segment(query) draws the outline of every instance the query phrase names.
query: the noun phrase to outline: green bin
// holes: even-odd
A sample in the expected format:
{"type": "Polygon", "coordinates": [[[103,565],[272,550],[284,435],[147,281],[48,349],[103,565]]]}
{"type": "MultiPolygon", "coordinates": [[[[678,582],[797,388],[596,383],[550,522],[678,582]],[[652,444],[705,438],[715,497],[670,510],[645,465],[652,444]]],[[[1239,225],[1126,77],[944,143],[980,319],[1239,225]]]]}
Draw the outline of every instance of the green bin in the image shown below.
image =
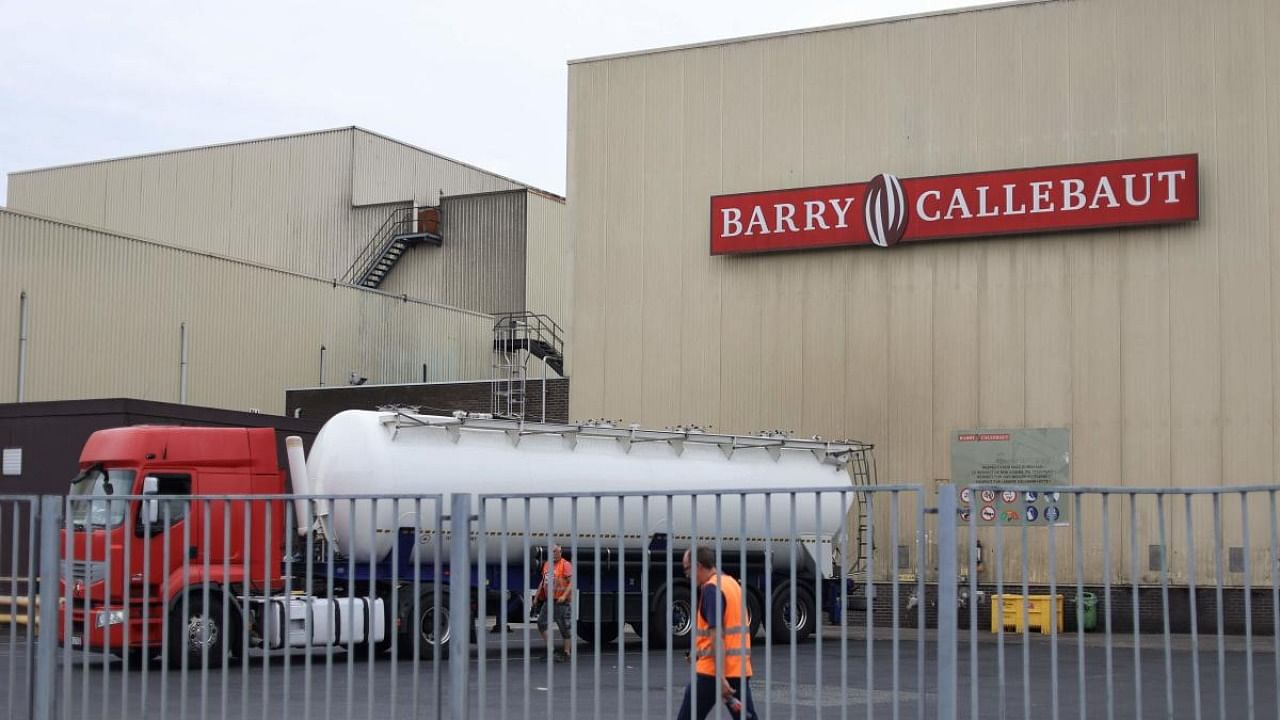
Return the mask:
{"type": "Polygon", "coordinates": [[[1091,631],[1097,628],[1097,597],[1094,593],[1082,592],[1065,608],[1064,631],[1073,633],[1077,628],[1077,607],[1082,608],[1083,624],[1083,630],[1091,631]]]}

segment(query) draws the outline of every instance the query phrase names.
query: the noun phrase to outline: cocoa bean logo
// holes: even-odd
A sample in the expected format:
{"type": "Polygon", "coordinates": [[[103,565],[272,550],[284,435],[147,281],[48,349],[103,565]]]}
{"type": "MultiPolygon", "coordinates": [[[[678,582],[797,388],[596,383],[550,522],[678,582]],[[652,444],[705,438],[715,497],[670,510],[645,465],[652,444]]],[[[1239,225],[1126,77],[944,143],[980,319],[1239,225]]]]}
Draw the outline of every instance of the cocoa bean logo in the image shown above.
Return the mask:
{"type": "Polygon", "coordinates": [[[874,177],[866,186],[866,196],[864,200],[864,218],[869,237],[875,245],[883,247],[891,246],[901,240],[907,228],[908,216],[905,195],[900,181],[896,176],[882,173],[874,177]]]}

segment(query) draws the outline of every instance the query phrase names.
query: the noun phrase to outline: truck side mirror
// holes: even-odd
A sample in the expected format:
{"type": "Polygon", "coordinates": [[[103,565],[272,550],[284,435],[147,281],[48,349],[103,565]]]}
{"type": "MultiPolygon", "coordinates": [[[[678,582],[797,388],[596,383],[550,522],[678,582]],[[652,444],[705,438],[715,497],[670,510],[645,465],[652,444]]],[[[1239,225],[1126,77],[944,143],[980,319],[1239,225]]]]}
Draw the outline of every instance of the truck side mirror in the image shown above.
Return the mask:
{"type": "MultiPolygon", "coordinates": [[[[151,497],[143,501],[145,513],[148,522],[153,526],[159,521],[159,500],[151,497]]],[[[152,476],[144,477],[142,492],[144,496],[154,496],[159,494],[159,478],[152,476]]]]}

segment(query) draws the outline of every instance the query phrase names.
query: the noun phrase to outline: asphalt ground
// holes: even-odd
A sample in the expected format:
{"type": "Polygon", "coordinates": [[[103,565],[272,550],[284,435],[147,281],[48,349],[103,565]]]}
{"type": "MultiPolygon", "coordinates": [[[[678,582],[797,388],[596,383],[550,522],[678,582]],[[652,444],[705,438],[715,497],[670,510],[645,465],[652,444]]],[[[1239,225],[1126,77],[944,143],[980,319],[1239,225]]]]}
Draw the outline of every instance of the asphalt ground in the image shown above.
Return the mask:
{"type": "MultiPolygon", "coordinates": [[[[1217,636],[1173,636],[1166,647],[1164,636],[1113,636],[1110,649],[1103,635],[1029,636],[960,631],[957,712],[959,718],[1280,718],[1275,638],[1225,638],[1220,652],[1217,636]]],[[[164,671],[158,663],[125,671],[124,660],[58,650],[57,718],[378,718],[447,718],[450,681],[449,662],[352,658],[343,653],[263,657],[208,671],[164,671]]],[[[473,647],[468,669],[470,718],[674,718],[690,675],[681,650],[648,652],[634,634],[596,651],[581,643],[571,663],[552,663],[540,647],[525,651],[523,626],[511,633],[485,636],[485,652],[473,647]]],[[[893,631],[852,627],[826,629],[821,640],[795,646],[755,643],[753,691],[761,718],[936,718],[936,632],[893,631]]],[[[29,648],[20,632],[12,642],[6,629],[0,629],[0,717],[28,717],[29,648]]],[[[537,634],[529,631],[530,645],[538,645],[537,634]]],[[[711,717],[730,717],[719,709],[711,717]]]]}

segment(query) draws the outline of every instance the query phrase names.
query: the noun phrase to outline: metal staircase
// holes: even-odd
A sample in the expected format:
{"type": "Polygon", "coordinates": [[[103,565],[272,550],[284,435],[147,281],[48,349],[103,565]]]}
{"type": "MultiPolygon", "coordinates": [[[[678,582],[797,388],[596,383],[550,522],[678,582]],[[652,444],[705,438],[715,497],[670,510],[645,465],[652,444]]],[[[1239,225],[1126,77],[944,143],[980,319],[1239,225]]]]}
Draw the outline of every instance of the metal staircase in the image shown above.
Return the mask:
{"type": "Polygon", "coordinates": [[[528,371],[531,358],[541,360],[542,372],[541,422],[546,420],[546,381],[548,368],[563,377],[564,361],[563,330],[546,315],[526,312],[496,314],[493,328],[494,378],[492,385],[492,412],[495,417],[526,420],[528,371]]]}
{"type": "Polygon", "coordinates": [[[394,210],[353,262],[341,279],[343,283],[358,285],[369,288],[379,287],[396,263],[410,247],[421,244],[440,247],[443,239],[440,233],[440,211],[438,207],[406,207],[394,210]]]}

